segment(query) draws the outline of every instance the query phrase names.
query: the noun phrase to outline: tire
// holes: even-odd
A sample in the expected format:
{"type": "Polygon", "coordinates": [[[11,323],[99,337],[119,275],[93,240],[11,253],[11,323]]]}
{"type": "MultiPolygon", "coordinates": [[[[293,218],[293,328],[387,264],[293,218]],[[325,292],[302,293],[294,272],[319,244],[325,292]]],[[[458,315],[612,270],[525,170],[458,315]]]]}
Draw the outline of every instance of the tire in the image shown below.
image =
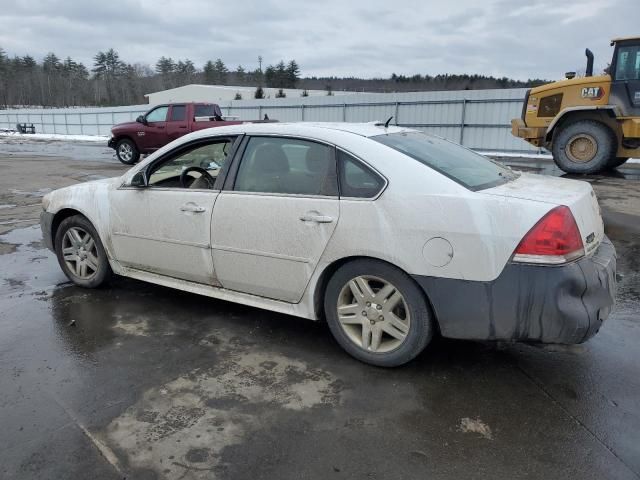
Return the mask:
{"type": "Polygon", "coordinates": [[[608,168],[609,160],[614,157],[617,147],[615,134],[605,125],[595,120],[581,120],[561,126],[559,131],[555,133],[552,148],[553,157],[559,168],[568,173],[591,174],[599,172],[608,168]]]}
{"type": "Polygon", "coordinates": [[[615,169],[620,166],[624,164],[629,158],[630,157],[612,157],[609,162],[608,167],[610,169],[615,169]]]}
{"type": "Polygon", "coordinates": [[[136,146],[134,142],[126,138],[119,141],[116,145],[116,155],[119,161],[124,164],[129,165],[133,165],[138,161],[140,157],[140,153],[136,146]]]}
{"type": "Polygon", "coordinates": [[[362,259],[350,262],[340,267],[329,280],[324,297],[324,310],[326,319],[333,336],[344,350],[357,359],[369,364],[384,367],[394,367],[402,365],[415,358],[429,343],[433,335],[433,324],[432,315],[423,292],[407,274],[395,267],[377,260],[362,259]],[[369,288],[369,293],[365,292],[363,281],[369,288]],[[337,312],[340,307],[341,315],[337,312]],[[354,294],[354,287],[358,295],[354,294]]]}
{"type": "Polygon", "coordinates": [[[60,266],[67,277],[77,285],[87,288],[96,288],[106,283],[112,275],[106,252],[95,229],[86,217],[79,215],[74,215],[63,220],[56,231],[55,240],[55,250],[60,266]]]}

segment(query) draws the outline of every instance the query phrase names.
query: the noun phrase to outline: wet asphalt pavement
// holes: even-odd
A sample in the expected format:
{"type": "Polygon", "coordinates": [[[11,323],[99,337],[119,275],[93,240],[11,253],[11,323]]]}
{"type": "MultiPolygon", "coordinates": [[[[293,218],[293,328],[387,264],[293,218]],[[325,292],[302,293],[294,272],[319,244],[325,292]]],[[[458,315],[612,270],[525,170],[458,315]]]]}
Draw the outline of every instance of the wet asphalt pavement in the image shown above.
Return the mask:
{"type": "MultiPolygon", "coordinates": [[[[621,275],[616,308],[595,338],[578,347],[536,346],[437,340],[416,360],[401,368],[389,370],[364,365],[341,352],[325,325],[125,279],[116,279],[109,288],[88,291],[71,285],[59,268],[53,254],[43,247],[38,222],[40,197],[49,190],[85,180],[121,174],[125,170],[102,145],[47,143],[21,146],[0,141],[0,478],[5,479],[344,479],[406,479],[517,478],[640,479],[640,167],[631,165],[609,175],[588,177],[601,201],[607,233],[617,249],[621,275]]],[[[558,174],[550,162],[509,159],[514,168],[558,174]]]]}

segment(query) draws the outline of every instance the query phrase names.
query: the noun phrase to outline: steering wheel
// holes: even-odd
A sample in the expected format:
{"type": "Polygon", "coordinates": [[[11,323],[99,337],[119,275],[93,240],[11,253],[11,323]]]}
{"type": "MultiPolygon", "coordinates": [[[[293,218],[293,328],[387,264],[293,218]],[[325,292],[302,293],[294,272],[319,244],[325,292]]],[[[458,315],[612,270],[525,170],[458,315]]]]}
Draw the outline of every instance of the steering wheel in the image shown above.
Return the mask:
{"type": "Polygon", "coordinates": [[[180,183],[183,188],[190,188],[186,181],[188,173],[192,171],[196,171],[200,173],[207,183],[210,189],[213,189],[215,184],[215,179],[203,168],[196,166],[192,166],[183,170],[180,176],[180,183]]]}

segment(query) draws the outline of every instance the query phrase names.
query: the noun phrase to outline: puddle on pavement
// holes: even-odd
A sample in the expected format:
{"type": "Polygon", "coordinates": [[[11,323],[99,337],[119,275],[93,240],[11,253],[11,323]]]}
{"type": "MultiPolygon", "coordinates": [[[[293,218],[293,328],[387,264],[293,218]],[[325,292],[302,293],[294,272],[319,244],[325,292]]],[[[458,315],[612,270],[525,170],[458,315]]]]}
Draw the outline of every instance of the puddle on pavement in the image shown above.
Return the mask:
{"type": "Polygon", "coordinates": [[[297,412],[319,407],[335,408],[340,404],[342,383],[326,370],[311,368],[303,362],[276,353],[242,350],[234,351],[232,339],[218,330],[215,334],[217,354],[224,354],[224,360],[211,368],[196,368],[170,382],[146,391],[138,402],[112,421],[106,430],[107,443],[126,453],[129,464],[135,468],[155,470],[167,479],[191,478],[196,479],[213,478],[216,472],[226,468],[221,453],[225,448],[251,441],[252,432],[273,428],[272,421],[280,411],[289,410],[297,412]]]}
{"type": "Polygon", "coordinates": [[[35,292],[49,291],[58,285],[68,281],[58,266],[56,256],[42,244],[42,236],[40,226],[35,225],[24,228],[16,228],[7,233],[0,236],[0,244],[7,246],[8,253],[0,256],[0,272],[2,272],[2,283],[0,283],[0,297],[29,294],[35,292]]]}

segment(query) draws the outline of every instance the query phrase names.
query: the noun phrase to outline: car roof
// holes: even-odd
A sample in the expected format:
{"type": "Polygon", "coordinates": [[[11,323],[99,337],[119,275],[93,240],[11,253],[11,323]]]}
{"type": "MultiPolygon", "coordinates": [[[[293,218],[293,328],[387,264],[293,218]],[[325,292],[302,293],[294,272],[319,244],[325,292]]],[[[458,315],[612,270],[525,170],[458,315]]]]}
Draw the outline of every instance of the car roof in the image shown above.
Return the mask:
{"type": "Polygon", "coordinates": [[[391,133],[414,131],[409,129],[390,125],[387,129],[380,122],[360,123],[316,122],[271,122],[267,123],[247,123],[204,129],[194,133],[190,137],[204,137],[216,134],[238,134],[242,133],[253,134],[275,134],[305,136],[329,140],[333,133],[342,132],[367,137],[391,133]]]}

